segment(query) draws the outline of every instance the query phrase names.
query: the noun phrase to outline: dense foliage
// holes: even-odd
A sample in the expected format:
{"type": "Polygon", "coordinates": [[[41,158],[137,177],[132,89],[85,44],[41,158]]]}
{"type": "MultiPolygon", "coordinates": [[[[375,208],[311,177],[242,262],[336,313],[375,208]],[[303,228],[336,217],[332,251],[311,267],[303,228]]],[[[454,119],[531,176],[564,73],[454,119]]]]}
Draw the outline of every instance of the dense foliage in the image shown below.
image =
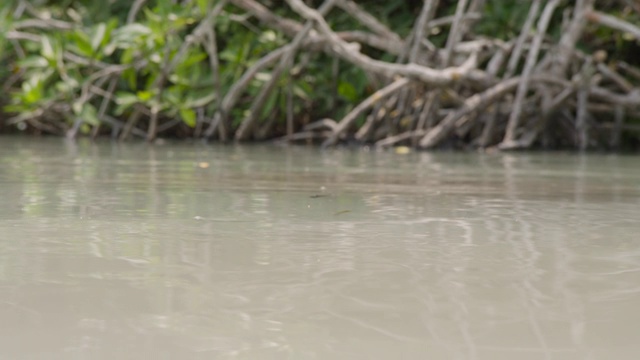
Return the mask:
{"type": "MultiPolygon", "coordinates": [[[[325,10],[324,19],[338,38],[358,46],[355,54],[327,39],[317,21],[310,21],[293,1],[263,0],[210,1],[206,0],[170,1],[13,0],[0,5],[0,78],[2,82],[0,130],[66,135],[108,135],[122,139],[135,135],[151,140],[159,136],[198,137],[223,140],[259,140],[283,137],[289,141],[323,141],[327,145],[351,139],[381,145],[409,144],[426,147],[448,144],[487,147],[505,143],[504,148],[535,146],[617,147],[639,143],[640,107],[633,104],[640,80],[639,37],[633,24],[640,24],[640,6],[630,1],[532,1],[542,9],[555,4],[536,61],[551,53],[579,14],[594,17],[606,14],[631,27],[625,31],[592,19],[581,27],[566,73],[566,83],[579,82],[565,104],[555,104],[546,116],[560,121],[535,118],[536,108],[544,106],[544,90],[534,97],[521,100],[522,109],[482,103],[487,110],[470,121],[468,112],[481,113],[464,100],[493,89],[498,78],[506,81],[527,71],[527,55],[535,46],[535,36],[526,39],[513,69],[501,65],[491,74],[489,68],[500,52],[506,58],[515,51],[516,39],[540,26],[541,16],[519,1],[434,1],[398,0],[387,2],[338,0],[305,2],[312,9],[325,10]],[[383,66],[412,63],[443,71],[431,80],[424,75],[412,76],[407,66],[394,73],[383,66]],[[469,51],[457,49],[483,40],[480,50],[471,50],[478,58],[471,72],[464,69],[469,51]],[[509,132],[509,112],[523,112],[510,145],[502,137],[509,132]],[[378,69],[356,61],[358,54],[385,62],[378,69]],[[604,84],[603,91],[582,95],[579,88],[604,84]],[[458,125],[447,125],[447,115],[457,111],[467,111],[455,119],[458,125]],[[393,85],[399,76],[409,79],[385,93],[375,92],[393,85]],[[519,143],[513,139],[533,132],[532,140],[519,143]],[[529,28],[522,29],[528,18],[533,18],[529,28]],[[435,5],[430,14],[425,9],[428,3],[435,5]],[[428,20],[418,27],[422,15],[428,20]],[[588,97],[581,106],[580,96],[588,97]]],[[[513,102],[517,82],[499,95],[506,103],[513,102]]],[[[532,83],[526,94],[539,88],[532,83]]]]}

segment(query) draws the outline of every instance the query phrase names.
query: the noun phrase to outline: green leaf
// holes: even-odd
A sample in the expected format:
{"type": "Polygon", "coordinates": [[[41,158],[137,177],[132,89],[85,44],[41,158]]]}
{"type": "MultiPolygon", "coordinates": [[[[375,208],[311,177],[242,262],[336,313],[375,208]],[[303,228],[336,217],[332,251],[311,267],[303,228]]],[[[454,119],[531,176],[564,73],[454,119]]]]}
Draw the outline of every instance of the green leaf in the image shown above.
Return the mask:
{"type": "Polygon", "coordinates": [[[6,105],[2,108],[5,112],[10,113],[20,113],[22,114],[28,111],[28,107],[21,103],[19,104],[12,104],[6,105]]]}
{"type": "Polygon", "coordinates": [[[180,116],[185,124],[192,128],[195,127],[196,123],[196,114],[194,110],[187,108],[182,108],[184,109],[180,109],[180,116]]]}
{"type": "Polygon", "coordinates": [[[100,122],[97,115],[97,111],[95,107],[92,105],[88,103],[84,103],[80,116],[83,121],[94,126],[99,125],[100,122]]]}
{"type": "Polygon", "coordinates": [[[105,56],[111,56],[116,49],[117,48],[115,44],[111,43],[105,45],[103,52],[105,56]]]}
{"type": "Polygon", "coordinates": [[[264,106],[262,113],[265,118],[269,117],[275,108],[277,103],[278,97],[278,93],[279,92],[275,91],[271,93],[264,106]]]}
{"type": "Polygon", "coordinates": [[[55,62],[55,53],[50,39],[46,36],[42,36],[41,43],[41,55],[50,62],[55,62]]]}
{"type": "Polygon", "coordinates": [[[210,2],[209,0],[197,0],[197,5],[201,13],[204,14],[206,13],[210,2]]]}
{"type": "Polygon", "coordinates": [[[73,112],[77,115],[80,115],[82,110],[82,103],[81,101],[77,101],[72,104],[72,108],[73,112]]]}
{"type": "Polygon", "coordinates": [[[105,23],[101,23],[96,26],[94,33],[91,39],[91,47],[95,53],[101,46],[103,42],[106,32],[106,27],[105,23]]]}
{"type": "Polygon", "coordinates": [[[190,51],[187,56],[186,59],[179,64],[179,68],[189,68],[193,66],[194,65],[200,64],[206,59],[208,55],[206,53],[198,51],[190,51]]]}
{"type": "Polygon", "coordinates": [[[93,50],[88,37],[85,33],[80,30],[76,30],[72,36],[73,41],[79,52],[83,55],[90,57],[93,55],[93,50]]]}
{"type": "Polygon", "coordinates": [[[41,88],[37,87],[28,87],[24,92],[23,99],[24,103],[28,104],[32,104],[37,103],[42,99],[42,93],[41,88]]]}
{"type": "Polygon", "coordinates": [[[123,48],[129,48],[140,42],[140,39],[145,37],[151,34],[152,32],[150,28],[141,24],[137,23],[133,23],[124,26],[115,30],[113,36],[113,43],[116,47],[123,48]]]}
{"type": "Polygon", "coordinates": [[[106,23],[106,29],[105,34],[103,38],[101,46],[102,46],[104,55],[109,56],[114,52],[116,48],[115,44],[111,42],[113,31],[117,28],[119,24],[117,19],[113,18],[106,23]]]}
{"type": "Polygon", "coordinates": [[[43,98],[44,95],[43,90],[43,80],[46,75],[42,74],[38,74],[22,82],[22,92],[20,95],[21,101],[28,105],[29,104],[34,104],[40,102],[43,98]]]}
{"type": "Polygon", "coordinates": [[[148,27],[139,23],[132,23],[123,26],[116,31],[118,35],[123,38],[127,38],[131,39],[131,38],[140,36],[144,35],[148,35],[152,33],[151,29],[148,27]]]}
{"type": "MultiPolygon", "coordinates": [[[[143,11],[145,14],[146,18],[150,21],[159,23],[163,20],[161,15],[157,14],[153,9],[150,9],[145,7],[144,9],[143,7],[143,11]]],[[[162,13],[166,13],[167,10],[162,7],[161,9],[163,10],[162,13]]],[[[162,5],[165,3],[163,2],[162,2],[158,5],[162,5]]]]}
{"type": "Polygon", "coordinates": [[[226,49],[222,51],[218,53],[218,55],[220,59],[228,62],[234,62],[236,59],[236,52],[232,49],[226,49]]]}
{"type": "Polygon", "coordinates": [[[70,94],[75,88],[71,82],[69,81],[59,81],[55,83],[54,87],[58,94],[70,94]]]}
{"type": "Polygon", "coordinates": [[[338,86],[338,94],[344,98],[351,102],[355,102],[358,98],[358,94],[355,88],[351,83],[343,81],[340,81],[339,85],[338,86]]]}
{"type": "Polygon", "coordinates": [[[161,64],[162,62],[162,55],[158,52],[154,52],[148,56],[148,59],[152,62],[156,64],[161,64]]]}
{"type": "Polygon", "coordinates": [[[20,60],[19,63],[20,67],[25,68],[44,68],[48,66],[48,62],[44,57],[40,56],[29,56],[25,58],[20,60]]]}
{"type": "Polygon", "coordinates": [[[276,42],[277,38],[277,35],[275,31],[271,30],[267,30],[263,32],[262,32],[259,37],[259,42],[268,44],[276,42]]]}
{"type": "Polygon", "coordinates": [[[116,104],[121,105],[132,105],[138,102],[138,97],[131,93],[125,92],[119,92],[117,93],[116,94],[116,104]]]}
{"type": "Polygon", "coordinates": [[[125,70],[124,70],[122,75],[125,80],[126,80],[128,84],[131,89],[136,89],[137,87],[137,74],[134,68],[129,68],[125,70]]]}
{"type": "Polygon", "coordinates": [[[193,106],[187,105],[184,100],[182,92],[178,86],[169,86],[162,94],[163,101],[173,108],[189,108],[193,106]]]}
{"type": "Polygon", "coordinates": [[[154,96],[153,92],[145,90],[142,90],[137,92],[137,97],[141,102],[145,102],[149,100],[154,96]]]}
{"type": "Polygon", "coordinates": [[[309,94],[312,94],[313,92],[310,86],[306,83],[299,83],[293,86],[293,93],[298,97],[305,100],[309,100],[309,94]]]}
{"type": "Polygon", "coordinates": [[[90,133],[91,129],[90,125],[85,123],[81,125],[80,130],[81,133],[86,135],[90,133]]]}
{"type": "Polygon", "coordinates": [[[209,92],[205,92],[205,95],[199,97],[191,96],[197,94],[190,93],[184,101],[189,107],[200,107],[205,106],[213,102],[216,98],[216,94],[217,93],[208,91],[209,92]]]}
{"type": "Polygon", "coordinates": [[[133,62],[135,49],[133,48],[126,48],[122,53],[120,60],[122,64],[130,64],[133,62]]]}
{"type": "Polygon", "coordinates": [[[115,111],[115,115],[120,115],[127,109],[139,102],[138,97],[134,94],[127,92],[117,92],[115,101],[118,106],[115,111]]]}
{"type": "Polygon", "coordinates": [[[70,88],[75,89],[79,88],[80,84],[78,80],[74,77],[70,76],[68,76],[63,79],[63,80],[70,88]]]}

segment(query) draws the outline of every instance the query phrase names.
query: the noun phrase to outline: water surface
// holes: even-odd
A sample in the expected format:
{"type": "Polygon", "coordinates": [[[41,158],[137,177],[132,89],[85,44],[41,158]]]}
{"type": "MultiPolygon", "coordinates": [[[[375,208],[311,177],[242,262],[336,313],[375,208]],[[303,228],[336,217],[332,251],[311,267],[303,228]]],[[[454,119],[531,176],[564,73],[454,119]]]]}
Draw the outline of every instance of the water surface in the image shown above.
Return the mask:
{"type": "Polygon", "coordinates": [[[0,138],[0,359],[637,359],[640,349],[640,160],[633,156],[552,154],[494,154],[415,153],[406,155],[345,150],[321,151],[313,148],[254,146],[161,145],[66,142],[61,140],[0,138]]]}

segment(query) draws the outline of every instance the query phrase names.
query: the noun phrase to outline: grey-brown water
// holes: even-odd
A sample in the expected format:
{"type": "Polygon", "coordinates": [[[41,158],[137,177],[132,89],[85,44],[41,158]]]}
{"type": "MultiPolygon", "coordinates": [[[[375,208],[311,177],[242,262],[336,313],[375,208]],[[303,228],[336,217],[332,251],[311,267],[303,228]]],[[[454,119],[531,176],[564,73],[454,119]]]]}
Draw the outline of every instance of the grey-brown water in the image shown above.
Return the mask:
{"type": "Polygon", "coordinates": [[[640,158],[627,156],[548,154],[398,154],[357,151],[321,151],[312,148],[234,147],[171,144],[162,146],[0,138],[0,359],[638,359],[640,351],[640,158]]]}

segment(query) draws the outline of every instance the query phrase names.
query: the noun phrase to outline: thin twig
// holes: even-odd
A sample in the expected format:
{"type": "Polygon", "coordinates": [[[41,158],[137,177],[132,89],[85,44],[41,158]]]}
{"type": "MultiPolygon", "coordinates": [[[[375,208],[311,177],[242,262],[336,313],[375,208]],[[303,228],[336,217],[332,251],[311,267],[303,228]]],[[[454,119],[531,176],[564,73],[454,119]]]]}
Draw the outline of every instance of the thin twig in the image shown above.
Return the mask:
{"type": "Polygon", "coordinates": [[[322,147],[334,146],[340,135],[365,111],[371,107],[375,103],[405,86],[409,83],[409,79],[405,78],[399,78],[392,83],[377,91],[362,102],[344,117],[338,124],[330,137],[322,143],[322,147]]]}
{"type": "Polygon", "coordinates": [[[513,109],[509,118],[505,136],[503,142],[503,146],[507,146],[516,139],[516,132],[520,122],[523,102],[529,88],[529,80],[532,74],[532,71],[536,63],[541,43],[550,22],[552,16],[560,0],[550,0],[546,5],[539,20],[537,28],[537,32],[527,58],[518,88],[513,109]]]}
{"type": "Polygon", "coordinates": [[[593,22],[627,33],[631,35],[638,40],[640,40],[640,27],[637,26],[623,20],[607,14],[595,10],[591,10],[586,12],[586,17],[589,21],[593,22]]]}

